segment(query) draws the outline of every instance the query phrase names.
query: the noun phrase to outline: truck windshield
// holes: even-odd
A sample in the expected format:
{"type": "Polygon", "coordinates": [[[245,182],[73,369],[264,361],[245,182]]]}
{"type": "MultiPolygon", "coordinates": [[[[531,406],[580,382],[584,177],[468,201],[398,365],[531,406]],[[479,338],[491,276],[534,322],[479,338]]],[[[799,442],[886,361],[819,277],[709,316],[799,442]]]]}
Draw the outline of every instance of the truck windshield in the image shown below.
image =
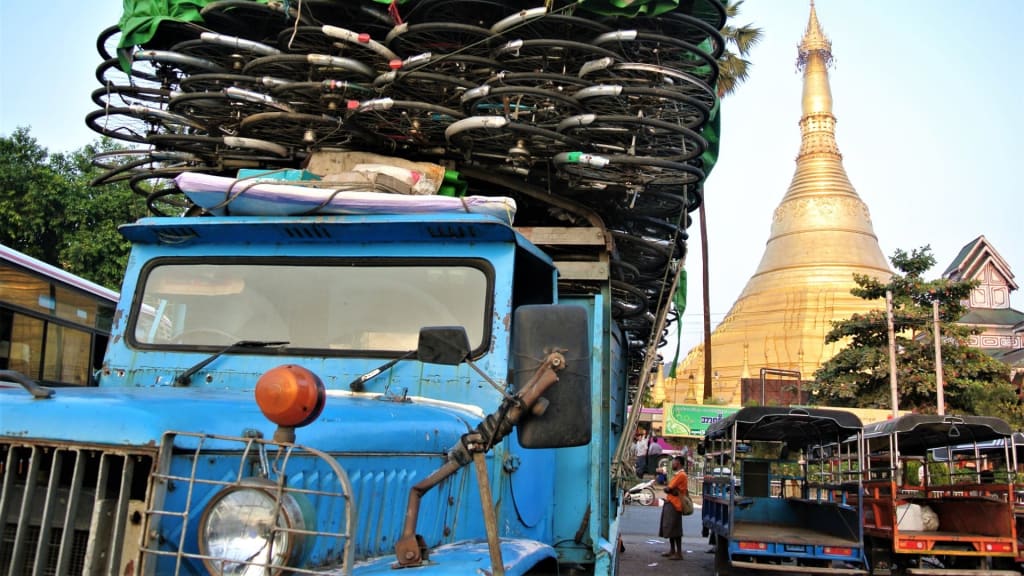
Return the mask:
{"type": "Polygon", "coordinates": [[[312,261],[308,264],[265,260],[232,261],[221,263],[160,263],[148,269],[142,281],[143,289],[133,311],[130,332],[137,345],[167,347],[222,347],[242,340],[287,341],[287,347],[312,350],[397,352],[415,350],[421,326],[464,326],[473,349],[481,347],[487,336],[489,276],[483,264],[447,261],[441,264],[421,262],[376,264],[363,261],[312,261]]]}

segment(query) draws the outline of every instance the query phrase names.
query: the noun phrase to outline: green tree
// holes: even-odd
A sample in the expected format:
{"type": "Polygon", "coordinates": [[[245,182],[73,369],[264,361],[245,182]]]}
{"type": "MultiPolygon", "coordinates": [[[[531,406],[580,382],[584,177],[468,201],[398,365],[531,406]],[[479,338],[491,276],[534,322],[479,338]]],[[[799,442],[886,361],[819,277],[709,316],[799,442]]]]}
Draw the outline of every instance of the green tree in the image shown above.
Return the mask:
{"type": "Polygon", "coordinates": [[[737,18],[744,0],[726,0],[725,5],[727,20],[721,32],[727,46],[718,61],[720,73],[717,89],[719,97],[731,94],[744,82],[748,79],[750,69],[753,65],[748,59],[750,52],[763,38],[763,30],[748,24],[736,26],[730,23],[737,18]]]}
{"type": "Polygon", "coordinates": [[[953,414],[978,414],[1000,416],[1018,426],[1024,423],[1021,408],[1009,379],[1009,367],[967,344],[968,337],[979,331],[956,323],[965,313],[964,301],[976,285],[974,281],[925,280],[922,275],[936,263],[929,246],[908,253],[898,249],[890,260],[896,272],[887,283],[861,274],[854,277],[857,287],[850,292],[860,298],[879,302],[879,309],[835,322],[825,341],[829,343],[847,341],[847,346],[817,370],[811,390],[818,403],[837,406],[890,408],[889,349],[885,297],[887,290],[893,294],[893,322],[896,335],[898,399],[900,409],[934,413],[937,405],[932,302],[938,301],[946,412],[953,414]]]}
{"type": "Polygon", "coordinates": [[[0,242],[40,260],[113,289],[119,288],[127,260],[129,245],[117,232],[118,225],[133,221],[146,214],[145,202],[124,183],[96,187],[89,185],[102,171],[90,163],[95,152],[115,149],[119,147],[107,138],[68,154],[51,154],[30,136],[28,129],[19,128],[9,137],[0,137],[0,242]]]}

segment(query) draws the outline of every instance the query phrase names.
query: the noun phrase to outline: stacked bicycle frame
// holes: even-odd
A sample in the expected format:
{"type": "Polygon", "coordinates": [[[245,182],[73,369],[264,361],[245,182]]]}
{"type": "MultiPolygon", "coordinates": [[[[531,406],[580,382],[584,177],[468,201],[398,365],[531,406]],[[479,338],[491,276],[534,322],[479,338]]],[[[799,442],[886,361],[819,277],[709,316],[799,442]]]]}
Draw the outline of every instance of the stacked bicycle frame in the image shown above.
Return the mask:
{"type": "Polygon", "coordinates": [[[309,0],[287,3],[222,0],[206,2],[192,22],[163,19],[140,45],[127,45],[116,25],[100,34],[96,45],[103,60],[95,73],[101,85],[92,95],[99,108],[86,116],[87,125],[101,134],[130,143],[133,148],[98,154],[94,162],[106,170],[94,184],[126,181],[156,215],[201,214],[175,186],[172,178],[188,170],[233,177],[241,168],[300,168],[313,152],[334,149],[361,150],[444,164],[464,174],[473,194],[510,196],[517,201],[517,226],[601,226],[613,240],[611,261],[613,313],[630,343],[629,363],[635,378],[651,366],[651,343],[663,343],[669,324],[676,320],[671,310],[672,289],[685,255],[689,216],[702,202],[702,184],[715,156],[705,137],[717,112],[716,86],[725,12],[718,0],[698,0],[656,17],[611,15],[588,11],[588,3],[478,0],[417,0],[388,4],[365,0],[309,0]]]}

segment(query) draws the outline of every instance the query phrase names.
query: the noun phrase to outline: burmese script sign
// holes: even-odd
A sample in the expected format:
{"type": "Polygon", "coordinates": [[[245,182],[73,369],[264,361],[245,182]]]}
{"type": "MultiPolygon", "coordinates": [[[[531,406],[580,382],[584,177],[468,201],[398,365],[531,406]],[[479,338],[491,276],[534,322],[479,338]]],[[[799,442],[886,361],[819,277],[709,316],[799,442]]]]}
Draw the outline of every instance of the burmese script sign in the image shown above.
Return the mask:
{"type": "Polygon", "coordinates": [[[741,407],[691,404],[674,404],[666,403],[663,418],[663,432],[665,436],[679,436],[700,438],[704,436],[708,426],[738,411],[741,407]]]}

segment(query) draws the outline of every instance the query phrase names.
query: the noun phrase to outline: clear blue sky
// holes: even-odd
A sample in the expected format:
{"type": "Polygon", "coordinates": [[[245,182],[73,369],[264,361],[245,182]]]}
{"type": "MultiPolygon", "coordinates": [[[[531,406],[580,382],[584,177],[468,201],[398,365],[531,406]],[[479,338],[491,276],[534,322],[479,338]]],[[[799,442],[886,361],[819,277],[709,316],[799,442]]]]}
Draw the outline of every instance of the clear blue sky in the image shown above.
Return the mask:
{"type": "MultiPolygon", "coordinates": [[[[836,63],[831,73],[838,142],[851,182],[869,208],[883,254],[930,245],[939,263],[930,275],[939,275],[966,242],[985,234],[1024,283],[1024,202],[1018,169],[1024,123],[1024,70],[1019,52],[1019,27],[1024,18],[1024,0],[817,0],[820,23],[832,41],[836,63]]],[[[720,321],[757,267],[769,234],[771,214],[789,186],[799,145],[801,77],[795,70],[796,48],[808,20],[807,0],[745,0],[737,23],[752,23],[764,29],[765,39],[752,53],[751,79],[723,103],[723,132],[719,163],[707,184],[713,321],[720,321]]],[[[96,138],[83,122],[93,106],[88,95],[98,86],[93,73],[100,60],[95,49],[96,34],[119,19],[122,4],[111,0],[52,0],[46,3],[2,0],[0,8],[0,134],[8,135],[18,126],[28,126],[39,143],[54,152],[75,150],[96,138]]],[[[701,320],[699,233],[696,224],[691,228],[690,303],[683,325],[683,352],[700,340],[701,320]]],[[[1013,294],[1012,303],[1020,310],[1021,295],[1013,294]]]]}

